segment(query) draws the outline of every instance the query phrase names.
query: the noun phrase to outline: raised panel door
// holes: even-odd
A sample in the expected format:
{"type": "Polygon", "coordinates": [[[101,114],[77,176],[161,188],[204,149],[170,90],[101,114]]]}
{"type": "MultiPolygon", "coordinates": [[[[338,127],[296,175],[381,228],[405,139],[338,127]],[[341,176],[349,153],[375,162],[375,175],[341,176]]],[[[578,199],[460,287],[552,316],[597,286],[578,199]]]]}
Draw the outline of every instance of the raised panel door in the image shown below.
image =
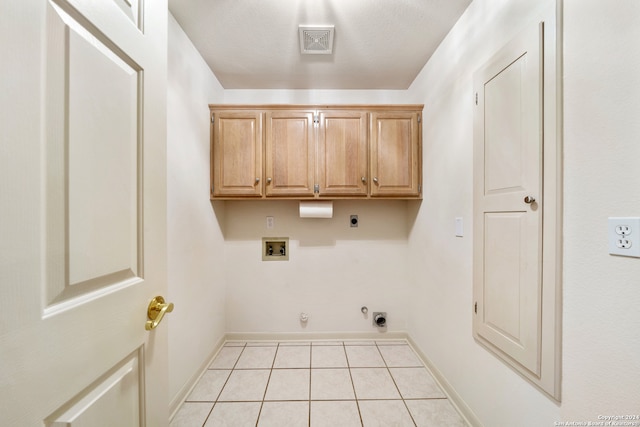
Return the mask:
{"type": "Polygon", "coordinates": [[[367,158],[368,154],[367,113],[362,111],[327,110],[319,112],[318,149],[318,179],[320,196],[366,196],[368,188],[367,158]]]}
{"type": "Polygon", "coordinates": [[[281,110],[266,112],[265,160],[265,192],[267,197],[314,197],[315,160],[316,156],[315,131],[313,120],[314,112],[297,110],[281,110]]]}
{"type": "Polygon", "coordinates": [[[145,330],[149,300],[166,291],[166,67],[167,1],[130,0],[117,2],[82,0],[0,2],[4,33],[13,37],[0,39],[3,81],[10,81],[11,94],[0,99],[4,155],[0,157],[0,179],[4,182],[0,232],[0,389],[0,424],[10,426],[33,426],[168,425],[167,366],[167,323],[150,332],[145,330]]]}
{"type": "Polygon", "coordinates": [[[213,111],[212,138],[212,197],[259,197],[263,195],[262,168],[263,138],[263,113],[256,111],[213,111]]]}
{"type": "Polygon", "coordinates": [[[371,114],[370,148],[371,152],[371,182],[370,192],[372,197],[419,197],[421,192],[421,142],[419,120],[420,112],[414,111],[376,111],[371,114]]]}
{"type": "Polygon", "coordinates": [[[536,26],[503,48],[475,76],[478,97],[475,121],[474,152],[474,291],[475,298],[474,335],[483,343],[510,360],[514,360],[531,374],[538,377],[541,371],[541,343],[542,253],[542,211],[544,207],[542,188],[542,89],[540,31],[536,26]]]}

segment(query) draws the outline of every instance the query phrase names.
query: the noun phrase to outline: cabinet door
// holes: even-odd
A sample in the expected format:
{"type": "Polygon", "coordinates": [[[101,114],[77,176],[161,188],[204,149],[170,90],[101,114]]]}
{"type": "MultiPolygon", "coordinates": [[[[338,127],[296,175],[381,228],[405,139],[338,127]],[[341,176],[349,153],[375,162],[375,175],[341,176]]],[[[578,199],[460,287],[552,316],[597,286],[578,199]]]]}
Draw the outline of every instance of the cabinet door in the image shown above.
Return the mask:
{"type": "Polygon", "coordinates": [[[358,111],[328,111],[320,111],[319,117],[320,121],[318,133],[318,179],[320,196],[344,195],[355,196],[367,196],[367,157],[368,153],[367,126],[367,113],[358,111]]]}
{"type": "Polygon", "coordinates": [[[315,153],[315,130],[313,124],[313,111],[291,110],[293,111],[271,111],[266,113],[266,178],[265,191],[267,196],[314,197],[315,153]]]}
{"type": "Polygon", "coordinates": [[[394,197],[419,196],[421,188],[421,173],[420,166],[421,146],[419,122],[419,111],[399,111],[397,112],[372,112],[371,117],[371,196],[386,197],[394,197]]]}
{"type": "Polygon", "coordinates": [[[212,197],[262,197],[262,149],[263,143],[262,120],[262,113],[253,111],[232,112],[226,111],[215,111],[212,133],[212,197]]]}

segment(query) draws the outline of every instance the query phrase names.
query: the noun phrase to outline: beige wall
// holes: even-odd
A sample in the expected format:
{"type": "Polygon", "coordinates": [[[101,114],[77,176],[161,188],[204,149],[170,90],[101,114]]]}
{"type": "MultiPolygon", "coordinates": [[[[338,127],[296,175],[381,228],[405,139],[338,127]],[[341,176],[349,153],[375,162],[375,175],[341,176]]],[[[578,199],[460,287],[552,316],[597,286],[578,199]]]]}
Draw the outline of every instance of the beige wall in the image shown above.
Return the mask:
{"type": "Polygon", "coordinates": [[[214,211],[209,200],[209,146],[208,103],[222,98],[222,88],[175,20],[170,14],[169,19],[168,73],[167,176],[168,269],[168,300],[176,305],[168,323],[170,344],[169,351],[169,399],[179,401],[193,381],[193,376],[199,374],[203,364],[211,357],[217,343],[225,334],[224,240],[222,233],[221,209],[214,211]]]}
{"type": "Polygon", "coordinates": [[[407,241],[407,201],[334,201],[334,217],[330,219],[299,218],[297,201],[245,201],[241,202],[226,202],[226,280],[229,285],[227,289],[227,332],[329,333],[372,332],[384,337],[380,329],[372,325],[372,311],[384,311],[388,313],[388,331],[405,331],[408,294],[407,241]],[[262,237],[286,237],[290,238],[289,261],[264,262],[261,258],[262,237]],[[266,231],[265,216],[274,216],[276,228],[266,231]],[[349,221],[351,213],[359,216],[359,227],[351,229],[349,221]],[[298,322],[301,311],[310,315],[306,325],[298,322]],[[364,316],[359,309],[366,305],[370,310],[369,316],[364,316]]]}
{"type": "Polygon", "coordinates": [[[598,415],[640,414],[640,278],[640,259],[610,256],[607,247],[607,218],[611,216],[640,216],[640,112],[640,2],[633,0],[606,1],[602,0],[565,0],[565,77],[564,118],[565,122],[564,269],[564,302],[563,419],[597,420],[598,415]]]}

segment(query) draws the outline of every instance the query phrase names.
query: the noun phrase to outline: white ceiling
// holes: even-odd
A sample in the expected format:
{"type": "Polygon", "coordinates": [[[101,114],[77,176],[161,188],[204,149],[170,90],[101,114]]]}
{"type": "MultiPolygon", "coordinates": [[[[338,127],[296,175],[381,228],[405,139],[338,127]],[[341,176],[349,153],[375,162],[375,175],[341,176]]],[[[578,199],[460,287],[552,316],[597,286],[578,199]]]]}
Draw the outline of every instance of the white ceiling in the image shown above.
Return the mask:
{"type": "Polygon", "coordinates": [[[185,31],[225,89],[406,89],[411,83],[468,5],[472,0],[169,0],[170,11],[185,31]],[[298,25],[335,25],[334,49],[332,55],[300,55],[298,25]]]}

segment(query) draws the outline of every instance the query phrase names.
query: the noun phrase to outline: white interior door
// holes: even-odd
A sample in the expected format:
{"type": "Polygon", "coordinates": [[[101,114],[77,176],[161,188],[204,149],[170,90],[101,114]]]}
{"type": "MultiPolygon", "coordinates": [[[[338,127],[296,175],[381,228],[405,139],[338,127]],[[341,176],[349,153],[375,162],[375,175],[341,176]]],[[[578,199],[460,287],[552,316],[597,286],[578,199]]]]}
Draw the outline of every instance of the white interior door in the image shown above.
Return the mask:
{"type": "Polygon", "coordinates": [[[0,425],[12,426],[160,426],[168,424],[166,324],[150,332],[145,330],[149,300],[166,291],[166,38],[167,6],[164,0],[30,0],[0,3],[0,37],[2,101],[2,123],[0,255],[0,425]]]}
{"type": "Polygon", "coordinates": [[[484,344],[516,361],[534,375],[540,375],[542,240],[542,211],[543,205],[542,180],[542,26],[534,26],[503,48],[475,74],[476,100],[474,134],[474,279],[474,335],[484,344]]]}

